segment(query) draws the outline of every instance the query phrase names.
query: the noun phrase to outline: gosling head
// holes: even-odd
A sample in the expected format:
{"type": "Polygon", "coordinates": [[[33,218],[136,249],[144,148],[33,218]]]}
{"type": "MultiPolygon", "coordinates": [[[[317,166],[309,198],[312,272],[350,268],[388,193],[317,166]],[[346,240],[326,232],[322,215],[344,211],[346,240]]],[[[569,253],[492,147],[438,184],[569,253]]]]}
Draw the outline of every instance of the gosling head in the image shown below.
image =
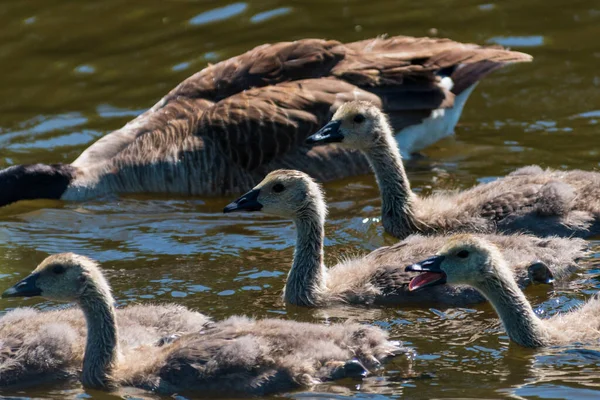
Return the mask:
{"type": "Polygon", "coordinates": [[[381,141],[387,135],[391,135],[386,115],[377,107],[371,103],[364,101],[352,101],[344,104],[338,108],[330,122],[317,132],[306,139],[307,144],[328,143],[339,143],[345,147],[366,151],[381,141]]]}
{"type": "Polygon", "coordinates": [[[270,173],[253,189],[225,207],[223,211],[227,213],[237,211],[262,211],[269,214],[292,219],[296,219],[311,212],[325,219],[326,209],[321,188],[312,178],[305,173],[293,170],[277,170],[270,173]]]}
{"type": "MultiPolygon", "coordinates": [[[[464,284],[478,288],[484,288],[490,282],[502,277],[513,279],[512,271],[505,265],[503,256],[495,245],[482,238],[471,235],[457,235],[451,240],[434,256],[425,260],[406,267],[406,271],[423,272],[411,280],[409,287],[410,291],[446,283],[455,284],[464,284]]],[[[552,279],[552,273],[546,265],[540,262],[536,262],[528,266],[529,277],[537,283],[542,283],[542,279],[534,277],[543,277],[543,283],[550,283],[552,279]]]]}
{"type": "Polygon", "coordinates": [[[86,291],[92,284],[96,287],[100,283],[104,283],[103,287],[109,287],[96,263],[96,262],[87,257],[71,253],[62,253],[47,257],[30,275],[5,291],[1,297],[27,297],[40,296],[54,300],[65,301],[78,301],[85,295],[86,291]]]}
{"type": "Polygon", "coordinates": [[[458,284],[467,284],[475,286],[478,281],[486,279],[492,271],[492,259],[498,251],[491,243],[473,236],[466,235],[456,237],[450,241],[434,256],[418,263],[406,267],[406,271],[424,272],[411,280],[408,290],[413,290],[445,283],[458,284]]]}

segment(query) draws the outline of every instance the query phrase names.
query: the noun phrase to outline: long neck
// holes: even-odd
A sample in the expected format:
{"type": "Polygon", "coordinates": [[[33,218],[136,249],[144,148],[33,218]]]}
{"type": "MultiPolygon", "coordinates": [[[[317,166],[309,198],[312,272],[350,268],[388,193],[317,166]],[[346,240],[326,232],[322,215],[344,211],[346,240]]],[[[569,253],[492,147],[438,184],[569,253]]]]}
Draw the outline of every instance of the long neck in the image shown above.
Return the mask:
{"type": "Polygon", "coordinates": [[[63,194],[71,182],[75,177],[77,172],[75,168],[69,165],[59,164],[50,165],[38,164],[24,165],[13,166],[0,171],[0,187],[3,189],[0,192],[0,206],[4,206],[22,200],[45,199],[60,199],[63,194]]]}
{"type": "Polygon", "coordinates": [[[418,230],[418,222],[414,216],[412,206],[416,196],[411,190],[409,181],[404,168],[400,153],[395,140],[389,132],[383,132],[377,142],[367,152],[368,159],[375,173],[380,190],[382,201],[382,218],[384,227],[386,231],[397,238],[402,239],[418,230]]]}
{"type": "Polygon", "coordinates": [[[530,304],[512,277],[501,274],[497,274],[476,286],[490,302],[498,314],[511,340],[523,346],[532,348],[541,347],[547,345],[548,337],[548,332],[542,321],[536,316],[530,304]]]}
{"type": "Polygon", "coordinates": [[[292,304],[306,306],[314,306],[318,301],[317,297],[324,285],[324,280],[326,271],[323,261],[324,221],[324,216],[318,215],[318,211],[314,210],[309,210],[298,217],[294,220],[297,230],[297,239],[292,268],[289,273],[284,293],[284,300],[292,304]]]}
{"type": "Polygon", "coordinates": [[[105,388],[110,386],[111,381],[110,376],[117,361],[119,352],[118,345],[118,335],[114,308],[112,304],[113,300],[108,290],[102,290],[92,285],[87,290],[80,302],[87,324],[87,339],[82,372],[82,382],[84,386],[94,388],[105,388]]]}

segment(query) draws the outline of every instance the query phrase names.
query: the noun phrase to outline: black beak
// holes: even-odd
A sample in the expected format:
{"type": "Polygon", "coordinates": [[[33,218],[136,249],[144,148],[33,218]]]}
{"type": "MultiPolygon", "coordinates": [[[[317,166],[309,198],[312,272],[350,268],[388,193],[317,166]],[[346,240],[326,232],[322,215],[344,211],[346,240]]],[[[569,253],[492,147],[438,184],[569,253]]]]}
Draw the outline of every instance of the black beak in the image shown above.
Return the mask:
{"type": "Polygon", "coordinates": [[[445,257],[437,255],[439,256],[434,256],[423,261],[410,265],[405,268],[405,271],[410,272],[426,272],[443,273],[440,267],[445,257]]]}
{"type": "Polygon", "coordinates": [[[238,211],[260,211],[264,206],[258,202],[258,197],[261,189],[253,189],[242,196],[236,200],[226,206],[223,210],[224,213],[228,213],[238,211]]]}
{"type": "Polygon", "coordinates": [[[337,120],[335,121],[331,121],[328,123],[317,132],[307,138],[305,142],[308,144],[327,143],[342,142],[344,137],[339,131],[341,124],[341,120],[337,120]]]}
{"type": "Polygon", "coordinates": [[[5,291],[2,295],[2,298],[13,297],[27,297],[40,296],[42,292],[36,285],[36,282],[39,276],[39,273],[35,273],[30,275],[13,286],[5,291]]]}
{"type": "Polygon", "coordinates": [[[441,268],[441,265],[445,257],[438,255],[417,263],[410,265],[405,268],[405,271],[414,272],[423,272],[411,280],[408,286],[409,292],[427,287],[446,283],[447,279],[446,275],[441,268]]]}

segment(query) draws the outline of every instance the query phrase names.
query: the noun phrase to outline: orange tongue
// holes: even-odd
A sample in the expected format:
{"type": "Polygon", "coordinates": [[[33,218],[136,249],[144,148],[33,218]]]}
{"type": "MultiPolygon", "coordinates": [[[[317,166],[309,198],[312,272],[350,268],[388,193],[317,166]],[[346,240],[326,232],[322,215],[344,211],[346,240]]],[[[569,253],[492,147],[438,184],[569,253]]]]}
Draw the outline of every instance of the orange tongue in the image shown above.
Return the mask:
{"type": "Polygon", "coordinates": [[[409,286],[409,290],[412,291],[424,286],[432,282],[438,281],[441,277],[441,273],[428,272],[419,275],[415,277],[410,281],[409,286]]]}

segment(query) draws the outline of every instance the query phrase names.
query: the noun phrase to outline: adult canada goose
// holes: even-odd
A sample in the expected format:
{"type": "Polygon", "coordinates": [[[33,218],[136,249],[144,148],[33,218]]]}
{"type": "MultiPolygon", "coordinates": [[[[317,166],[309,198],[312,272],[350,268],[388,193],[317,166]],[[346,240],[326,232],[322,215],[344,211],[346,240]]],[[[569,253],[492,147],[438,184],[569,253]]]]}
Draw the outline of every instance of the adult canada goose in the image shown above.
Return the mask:
{"type": "Polygon", "coordinates": [[[207,67],[181,83],[150,109],[120,129],[102,138],[88,148],[72,164],[40,164],[12,166],[0,172],[0,207],[21,200],[41,198],[71,200],[84,200],[111,193],[173,193],[197,195],[225,195],[249,190],[269,171],[283,167],[301,169],[324,181],[368,172],[368,164],[361,154],[341,149],[311,149],[304,145],[305,138],[325,123],[340,104],[351,99],[367,99],[389,113],[401,147],[407,153],[416,151],[452,133],[466,100],[478,81],[489,73],[509,63],[530,61],[532,56],[496,47],[484,47],[435,38],[398,37],[376,38],[346,44],[331,40],[311,39],[262,45],[243,54],[207,67]]]}
{"type": "MultiPolygon", "coordinates": [[[[292,219],[297,227],[297,238],[294,258],[284,291],[284,300],[290,303],[307,306],[320,306],[335,302],[405,304],[411,302],[421,303],[436,302],[459,305],[482,301],[482,297],[475,291],[466,287],[457,288],[448,286],[438,287],[431,290],[413,293],[408,290],[410,275],[404,271],[403,266],[428,254],[435,253],[449,238],[442,236],[427,237],[415,235],[393,246],[381,248],[363,257],[345,260],[330,268],[326,268],[323,258],[324,226],[326,215],[326,204],[320,187],[310,176],[298,171],[278,170],[272,172],[251,191],[225,207],[224,212],[243,211],[263,211],[270,214],[292,219]]],[[[567,277],[576,268],[575,260],[583,256],[586,245],[584,240],[554,238],[542,239],[525,235],[482,235],[501,247],[522,287],[527,286],[532,280],[545,282],[551,280],[552,274],[557,278],[567,277]]]]}
{"type": "Polygon", "coordinates": [[[407,272],[424,272],[412,280],[410,284],[411,290],[444,283],[470,285],[482,293],[490,302],[498,314],[511,340],[525,347],[537,347],[595,340],[600,339],[600,299],[596,296],[583,306],[567,313],[557,315],[545,320],[538,318],[514,279],[510,269],[500,250],[493,244],[483,238],[471,235],[460,235],[451,239],[434,257],[406,267],[407,272]]]}
{"type": "MultiPolygon", "coordinates": [[[[72,254],[61,254],[49,257],[36,268],[33,273],[3,293],[2,297],[41,296],[56,300],[76,302],[85,316],[87,335],[84,349],[77,340],[58,337],[63,327],[46,319],[45,330],[40,326],[30,325],[27,317],[7,328],[15,334],[20,331],[25,336],[38,336],[25,344],[19,337],[8,343],[2,336],[0,386],[30,383],[30,379],[46,377],[80,378],[85,387],[101,389],[109,389],[121,386],[133,386],[165,394],[192,392],[197,395],[241,395],[264,394],[305,385],[310,386],[325,380],[366,373],[367,369],[378,367],[384,358],[404,350],[395,342],[388,341],[385,333],[380,328],[353,323],[335,324],[329,326],[272,319],[256,320],[244,317],[234,317],[199,328],[196,332],[185,334],[173,341],[167,341],[160,345],[122,346],[123,327],[113,306],[114,301],[109,286],[96,263],[90,259],[72,254]],[[35,332],[26,332],[31,328],[36,328],[35,332]]],[[[137,331],[130,329],[129,335],[147,335],[141,326],[137,331]]],[[[61,319],[61,311],[55,311],[49,315],[61,319]]],[[[146,309],[138,309],[138,313],[146,314],[146,309]]],[[[152,306],[146,306],[151,312],[152,306]]]]}
{"type": "Polygon", "coordinates": [[[579,170],[563,171],[530,166],[519,169],[505,177],[492,182],[478,185],[468,190],[438,193],[423,198],[412,192],[403,164],[401,156],[394,141],[390,125],[384,113],[371,103],[362,101],[353,101],[345,104],[338,109],[330,122],[306,140],[311,143],[325,143],[336,142],[349,148],[361,150],[367,157],[375,173],[382,197],[382,219],[385,230],[392,235],[401,239],[413,233],[470,232],[490,233],[499,232],[528,232],[540,236],[554,235],[587,237],[600,232],[600,173],[579,170]]]}

